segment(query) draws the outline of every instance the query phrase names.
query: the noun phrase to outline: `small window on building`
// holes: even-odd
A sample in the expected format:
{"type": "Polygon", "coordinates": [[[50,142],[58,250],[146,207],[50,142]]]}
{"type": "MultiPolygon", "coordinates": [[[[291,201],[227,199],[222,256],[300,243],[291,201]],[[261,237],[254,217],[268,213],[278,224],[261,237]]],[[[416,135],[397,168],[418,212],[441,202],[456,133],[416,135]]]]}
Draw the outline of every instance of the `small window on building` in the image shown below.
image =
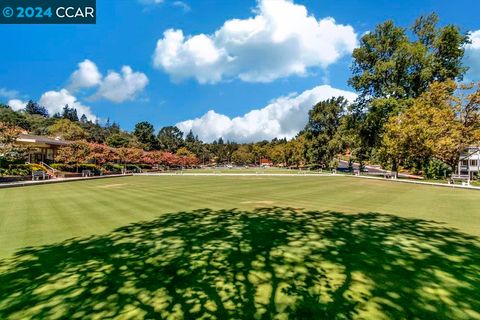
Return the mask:
{"type": "Polygon", "coordinates": [[[468,164],[468,160],[462,160],[461,163],[462,166],[467,166],[468,164]]]}
{"type": "Polygon", "coordinates": [[[470,166],[476,167],[478,164],[478,160],[470,160],[470,166]]]}

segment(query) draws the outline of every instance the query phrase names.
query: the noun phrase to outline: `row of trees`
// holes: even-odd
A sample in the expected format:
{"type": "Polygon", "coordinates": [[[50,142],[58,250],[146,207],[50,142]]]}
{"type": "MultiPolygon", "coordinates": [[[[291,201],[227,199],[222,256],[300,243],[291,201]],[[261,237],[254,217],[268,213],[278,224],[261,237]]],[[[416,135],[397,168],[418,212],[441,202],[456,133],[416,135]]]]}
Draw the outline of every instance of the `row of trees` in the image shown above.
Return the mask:
{"type": "MultiPolygon", "coordinates": [[[[357,114],[351,110],[356,108],[358,102],[348,105],[343,98],[336,98],[321,102],[310,111],[308,125],[295,139],[303,141],[306,160],[311,163],[318,163],[324,166],[334,166],[338,154],[350,154],[352,158],[360,162],[368,161],[381,164],[395,172],[402,168],[415,172],[425,172],[430,165],[437,165],[439,161],[454,170],[458,163],[461,152],[467,147],[480,144],[480,85],[469,84],[457,85],[452,79],[442,82],[432,82],[426,90],[419,97],[392,101],[395,105],[396,111],[391,113],[383,122],[369,122],[357,119],[357,114]],[[368,148],[361,142],[378,140],[368,148]],[[374,135],[372,126],[378,132],[374,135]]],[[[377,112],[377,108],[383,108],[385,100],[373,100],[370,106],[374,111],[366,111],[363,117],[368,118],[371,112],[377,112]]]]}
{"type": "Polygon", "coordinates": [[[79,141],[70,144],[60,149],[56,159],[58,162],[72,165],[76,165],[84,163],[92,163],[101,166],[107,163],[138,164],[144,164],[154,166],[177,167],[191,167],[197,165],[198,160],[195,155],[185,148],[179,148],[175,154],[167,151],[148,151],[138,148],[112,148],[103,144],[83,142],[79,141]]]}
{"type": "Polygon", "coordinates": [[[438,17],[434,14],[418,18],[409,30],[395,25],[393,21],[386,21],[361,38],[360,46],[353,51],[352,75],[348,82],[359,94],[358,99],[350,103],[344,97],[337,97],[316,103],[310,111],[306,126],[295,138],[240,144],[220,138],[212,143],[203,143],[192,131],[185,134],[173,126],[163,127],[156,133],[153,124],[144,121],[136,124],[132,132],[123,131],[116,123],[101,125],[90,121],[83,115],[79,118],[75,109],[65,106],[62,113],[50,117],[47,111],[31,100],[24,111],[16,112],[6,106],[0,107],[0,121],[26,129],[32,133],[59,136],[68,140],[79,140],[120,150],[138,150],[116,160],[135,163],[139,161],[159,163],[160,154],[166,155],[193,154],[199,163],[234,163],[240,165],[259,164],[261,158],[266,158],[276,165],[335,167],[340,156],[346,156],[362,165],[367,162],[378,163],[395,171],[402,167],[416,172],[425,171],[430,164],[440,162],[453,168],[457,164],[460,152],[468,145],[480,144],[480,87],[473,84],[458,85],[467,69],[462,63],[465,46],[470,39],[454,25],[438,26],[438,17]]]}
{"type": "Polygon", "coordinates": [[[14,111],[8,106],[0,104],[0,122],[34,134],[41,135],[57,136],[69,141],[84,141],[91,144],[99,144],[118,149],[133,149],[149,151],[163,151],[172,154],[185,153],[185,150],[196,155],[200,163],[205,164],[214,163],[218,164],[235,163],[241,165],[259,163],[261,158],[269,158],[274,164],[302,165],[306,162],[301,155],[303,147],[296,141],[288,141],[284,139],[277,139],[248,144],[240,144],[230,141],[224,141],[221,137],[211,143],[204,143],[192,132],[185,134],[174,126],[162,127],[156,135],[154,126],[147,122],[141,122],[136,124],[132,132],[123,131],[116,123],[110,124],[109,120],[103,125],[86,120],[83,115],[79,120],[76,116],[76,110],[65,105],[63,113],[50,117],[36,102],[29,102],[25,110],[14,111]]]}

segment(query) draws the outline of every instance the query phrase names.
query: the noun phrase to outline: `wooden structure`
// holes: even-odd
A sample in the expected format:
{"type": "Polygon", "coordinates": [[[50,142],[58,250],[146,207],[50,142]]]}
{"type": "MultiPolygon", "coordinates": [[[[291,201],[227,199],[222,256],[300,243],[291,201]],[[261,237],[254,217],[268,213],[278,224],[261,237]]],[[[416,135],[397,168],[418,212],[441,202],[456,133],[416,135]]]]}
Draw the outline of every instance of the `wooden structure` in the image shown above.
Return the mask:
{"type": "Polygon", "coordinates": [[[472,180],[479,177],[480,169],[480,146],[471,146],[466,148],[460,156],[458,167],[457,176],[466,176],[468,180],[472,180]]]}
{"type": "Polygon", "coordinates": [[[57,152],[60,147],[68,145],[71,142],[55,138],[26,134],[20,134],[17,139],[18,144],[29,148],[28,155],[26,161],[31,163],[52,162],[54,161],[57,152]]]}

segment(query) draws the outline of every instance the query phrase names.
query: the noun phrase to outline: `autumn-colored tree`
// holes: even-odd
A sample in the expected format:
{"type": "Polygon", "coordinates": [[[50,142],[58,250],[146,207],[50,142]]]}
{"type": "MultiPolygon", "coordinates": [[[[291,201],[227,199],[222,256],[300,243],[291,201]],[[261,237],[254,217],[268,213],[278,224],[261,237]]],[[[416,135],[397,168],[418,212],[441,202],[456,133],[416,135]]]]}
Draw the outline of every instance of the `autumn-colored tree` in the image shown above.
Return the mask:
{"type": "Polygon", "coordinates": [[[442,107],[435,107],[417,103],[403,113],[390,119],[386,126],[386,131],[383,137],[383,150],[391,166],[393,171],[397,171],[399,165],[410,167],[422,168],[433,156],[451,165],[454,165],[454,160],[461,144],[461,132],[459,123],[455,119],[455,115],[451,109],[442,107]]]}
{"type": "MultiPolygon", "coordinates": [[[[392,166],[392,170],[396,171],[398,165],[414,166],[420,168],[433,158],[440,160],[453,168],[457,165],[460,154],[465,147],[480,142],[480,124],[479,105],[480,87],[472,93],[456,95],[454,93],[458,86],[452,81],[433,83],[425,93],[415,100],[413,105],[397,116],[392,117],[386,125],[386,129],[383,139],[382,153],[392,166]]],[[[472,90],[473,86],[461,86],[460,91],[472,90]]]]}
{"type": "Polygon", "coordinates": [[[95,143],[89,143],[89,147],[91,151],[89,157],[89,158],[93,160],[96,164],[101,165],[105,164],[105,163],[114,161],[118,158],[115,152],[109,147],[107,145],[95,143]]]}
{"type": "Polygon", "coordinates": [[[288,161],[289,161],[288,166],[294,165],[298,167],[302,166],[306,163],[305,152],[305,136],[306,135],[302,134],[296,137],[296,138],[291,140],[287,143],[285,147],[290,150],[288,152],[289,156],[288,161]]]}
{"type": "Polygon", "coordinates": [[[177,158],[173,153],[169,152],[162,152],[161,155],[161,159],[160,164],[167,167],[177,166],[178,165],[177,158]]]}
{"type": "Polygon", "coordinates": [[[142,162],[143,151],[142,149],[134,148],[117,148],[119,149],[115,149],[115,153],[117,154],[118,158],[122,163],[127,164],[137,164],[142,162]]]}
{"type": "Polygon", "coordinates": [[[275,144],[270,146],[267,149],[267,158],[271,160],[273,164],[278,165],[286,165],[287,162],[289,157],[288,156],[287,152],[286,143],[278,143],[280,144],[275,144]]]}
{"type": "Polygon", "coordinates": [[[463,135],[467,141],[465,142],[468,144],[480,144],[480,82],[475,85],[475,83],[464,84],[460,85],[460,92],[459,94],[456,112],[460,115],[460,120],[463,127],[463,135]]]}
{"type": "Polygon", "coordinates": [[[253,144],[252,148],[252,152],[254,156],[254,164],[259,164],[261,159],[266,157],[266,150],[265,146],[267,142],[259,142],[261,143],[257,143],[253,144]]]}
{"type": "Polygon", "coordinates": [[[59,149],[59,150],[56,156],[55,161],[62,163],[75,165],[78,173],[78,165],[86,162],[91,159],[91,150],[89,144],[81,141],[70,143],[70,144],[59,149]]]}
{"type": "Polygon", "coordinates": [[[142,156],[142,163],[150,165],[154,165],[158,164],[156,160],[155,154],[154,153],[156,152],[144,152],[142,156]]]}
{"type": "Polygon", "coordinates": [[[18,136],[21,132],[20,128],[11,124],[0,122],[0,165],[2,160],[7,161],[14,161],[22,159],[25,157],[29,149],[16,143],[18,136]]]}
{"type": "Polygon", "coordinates": [[[176,160],[176,156],[168,152],[160,151],[149,151],[151,152],[146,152],[143,154],[142,161],[143,163],[151,165],[176,165],[177,161],[176,160]]]}
{"type": "Polygon", "coordinates": [[[175,155],[177,158],[176,162],[181,166],[184,167],[190,167],[195,166],[198,162],[196,155],[184,147],[180,147],[177,151],[175,155]]]}

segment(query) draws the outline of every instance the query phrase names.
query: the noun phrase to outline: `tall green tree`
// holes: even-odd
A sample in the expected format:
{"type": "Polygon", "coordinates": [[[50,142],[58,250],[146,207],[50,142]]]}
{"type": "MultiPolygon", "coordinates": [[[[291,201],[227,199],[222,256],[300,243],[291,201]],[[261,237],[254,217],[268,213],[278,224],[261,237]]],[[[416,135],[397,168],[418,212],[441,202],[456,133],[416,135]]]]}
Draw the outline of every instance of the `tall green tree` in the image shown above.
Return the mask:
{"type": "Polygon", "coordinates": [[[199,140],[198,136],[195,135],[191,129],[186,136],[185,139],[185,145],[187,149],[194,153],[199,157],[202,152],[203,146],[203,142],[199,140]]]}
{"type": "Polygon", "coordinates": [[[405,29],[397,26],[390,20],[378,25],[374,31],[363,36],[360,42],[360,46],[353,51],[353,57],[352,76],[349,80],[349,84],[359,92],[362,99],[368,99],[393,97],[399,99],[417,97],[428,89],[429,84],[435,81],[460,80],[467,68],[461,64],[464,53],[464,45],[468,43],[468,36],[461,33],[458,27],[453,25],[438,27],[438,16],[434,13],[427,16],[422,16],[418,18],[410,30],[413,37],[409,37],[405,29]]]}
{"type": "Polygon", "coordinates": [[[360,42],[360,46],[353,51],[352,76],[349,80],[349,84],[360,94],[357,100],[352,106],[348,121],[350,130],[357,134],[358,149],[357,154],[361,161],[369,157],[374,156],[381,143],[384,130],[384,125],[390,117],[396,115],[412,104],[411,100],[416,98],[426,91],[430,84],[436,81],[461,80],[467,68],[462,65],[465,44],[469,41],[468,36],[462,33],[456,25],[438,26],[438,17],[435,13],[427,16],[422,16],[417,19],[409,31],[401,27],[395,25],[393,21],[387,21],[377,26],[374,31],[363,36],[360,42]]]}
{"type": "Polygon", "coordinates": [[[154,133],[154,128],[152,124],[146,121],[144,121],[136,124],[134,129],[133,134],[138,140],[140,142],[144,144],[145,146],[145,150],[149,151],[157,148],[157,145],[154,133]]]}
{"type": "Polygon", "coordinates": [[[169,152],[175,153],[179,148],[183,146],[184,142],[183,137],[183,132],[175,126],[168,126],[160,129],[157,138],[159,145],[162,150],[171,151],[169,152]]]}
{"type": "Polygon", "coordinates": [[[48,128],[56,122],[56,119],[47,117],[42,116],[44,115],[35,114],[31,114],[25,113],[24,116],[29,125],[29,133],[36,135],[49,135],[48,128]]]}
{"type": "Polygon", "coordinates": [[[0,104],[0,122],[6,123],[10,125],[19,127],[26,130],[30,130],[30,124],[26,118],[26,115],[22,113],[14,111],[10,106],[2,104],[0,104]]]}
{"type": "Polygon", "coordinates": [[[334,139],[337,135],[341,120],[348,106],[348,101],[343,97],[336,97],[317,103],[309,112],[309,119],[305,129],[306,151],[308,161],[312,164],[318,164],[324,167],[330,167],[332,161],[340,151],[338,143],[334,139]]]}
{"type": "Polygon", "coordinates": [[[85,130],[86,134],[86,140],[90,142],[101,143],[105,143],[106,139],[109,134],[109,133],[106,128],[103,127],[96,123],[94,123],[90,121],[80,121],[79,125],[85,130]]]}
{"type": "Polygon", "coordinates": [[[74,122],[78,122],[79,120],[78,114],[76,109],[72,107],[72,108],[67,104],[66,104],[63,109],[62,113],[61,118],[70,120],[70,121],[74,122]]]}
{"type": "Polygon", "coordinates": [[[106,142],[108,146],[115,148],[126,148],[131,146],[131,142],[132,138],[128,133],[121,131],[110,134],[106,139],[106,142]]]}
{"type": "Polygon", "coordinates": [[[80,116],[80,122],[84,124],[88,122],[88,119],[86,115],[85,114],[82,114],[81,118],[80,116]]]}
{"type": "Polygon", "coordinates": [[[187,148],[189,144],[193,144],[194,143],[198,140],[195,136],[192,130],[190,130],[186,136],[185,138],[185,142],[187,146],[187,148]]]}
{"type": "Polygon", "coordinates": [[[46,118],[49,117],[49,114],[46,108],[31,100],[29,100],[25,107],[25,112],[32,115],[39,115],[46,118]]]}

